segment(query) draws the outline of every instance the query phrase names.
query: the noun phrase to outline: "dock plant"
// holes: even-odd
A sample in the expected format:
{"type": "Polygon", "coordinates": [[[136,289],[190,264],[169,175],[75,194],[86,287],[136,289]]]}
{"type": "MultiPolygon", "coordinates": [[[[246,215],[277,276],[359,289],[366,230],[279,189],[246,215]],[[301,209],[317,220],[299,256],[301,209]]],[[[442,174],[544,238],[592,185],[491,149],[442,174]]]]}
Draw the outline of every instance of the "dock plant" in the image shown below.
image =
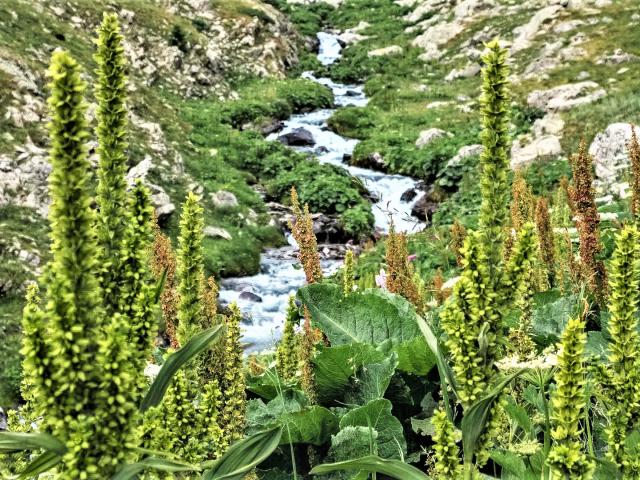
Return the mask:
{"type": "Polygon", "coordinates": [[[631,187],[630,210],[636,222],[640,217],[640,144],[638,141],[636,129],[635,125],[631,125],[631,138],[627,146],[629,159],[631,168],[631,187]]]}
{"type": "Polygon", "coordinates": [[[606,296],[606,273],[604,265],[599,256],[602,250],[599,231],[600,218],[595,201],[595,189],[593,185],[593,160],[587,151],[586,142],[582,139],[577,153],[571,157],[571,162],[573,174],[573,183],[569,189],[570,197],[580,238],[580,257],[582,276],[592,293],[602,305],[606,296]]]}

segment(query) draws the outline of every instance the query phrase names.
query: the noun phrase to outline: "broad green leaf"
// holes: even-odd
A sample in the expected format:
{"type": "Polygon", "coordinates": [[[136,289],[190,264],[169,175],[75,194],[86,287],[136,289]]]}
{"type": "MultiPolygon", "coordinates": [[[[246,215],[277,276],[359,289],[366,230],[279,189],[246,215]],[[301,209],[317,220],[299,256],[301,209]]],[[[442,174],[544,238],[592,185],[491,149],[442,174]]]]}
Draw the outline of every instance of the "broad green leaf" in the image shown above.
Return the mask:
{"type": "Polygon", "coordinates": [[[404,372],[420,376],[426,376],[436,364],[436,358],[428,346],[424,338],[420,336],[397,345],[395,350],[398,355],[398,369],[404,372]]]}
{"type": "Polygon", "coordinates": [[[415,358],[413,362],[406,361],[411,351],[415,351],[418,343],[406,344],[419,337],[418,316],[413,306],[403,298],[380,289],[369,289],[344,297],[341,289],[338,285],[324,284],[313,284],[300,289],[297,294],[303,304],[307,306],[311,314],[314,326],[318,327],[326,334],[332,345],[341,345],[353,343],[364,343],[376,346],[386,343],[389,349],[398,352],[402,358],[399,367],[402,371],[405,364],[412,371],[425,371],[434,361],[425,356],[425,365],[414,365],[421,357],[415,358]]]}
{"type": "Polygon", "coordinates": [[[493,388],[486,396],[477,401],[467,409],[463,417],[461,425],[463,445],[463,450],[465,454],[471,456],[475,454],[478,440],[483,432],[488,421],[490,412],[496,399],[502,394],[505,388],[513,379],[522,374],[525,370],[520,370],[506,377],[493,388]]]}
{"type": "Polygon", "coordinates": [[[622,479],[622,475],[619,469],[616,465],[609,461],[603,458],[596,458],[592,459],[596,462],[596,468],[594,473],[593,480],[615,480],[622,479]]]}
{"type": "Polygon", "coordinates": [[[346,403],[365,404],[372,400],[378,399],[383,397],[390,383],[392,377],[398,364],[397,355],[393,352],[390,357],[386,358],[378,363],[370,363],[362,366],[355,374],[356,381],[349,391],[346,397],[346,403]]]}
{"type": "Polygon", "coordinates": [[[32,479],[40,474],[48,471],[55,467],[62,460],[62,456],[52,451],[46,451],[30,462],[17,478],[20,480],[32,479]]]}
{"type": "Polygon", "coordinates": [[[282,427],[277,427],[253,435],[233,444],[222,457],[211,464],[201,478],[204,480],[241,480],[251,471],[257,466],[268,458],[280,443],[282,432],[282,427]]]}
{"type": "Polygon", "coordinates": [[[372,345],[361,343],[352,343],[324,348],[316,355],[313,361],[317,393],[321,403],[327,403],[342,399],[353,375],[364,364],[382,361],[386,356],[372,345]]]}
{"type": "Polygon", "coordinates": [[[369,456],[358,459],[316,466],[310,473],[316,475],[348,470],[353,471],[365,471],[373,473],[380,473],[399,480],[431,480],[429,476],[412,466],[408,465],[401,461],[397,460],[388,460],[375,456],[369,456]]]}
{"type": "Polygon", "coordinates": [[[283,429],[281,444],[298,443],[312,444],[319,446],[329,441],[332,435],[338,431],[338,418],[331,411],[324,407],[316,405],[309,408],[296,412],[290,413],[286,413],[279,418],[279,422],[283,429]]]}
{"type": "Polygon", "coordinates": [[[340,429],[344,429],[348,426],[360,426],[374,428],[378,433],[378,437],[376,442],[377,454],[383,458],[401,458],[401,456],[406,454],[407,445],[404,437],[402,425],[398,419],[391,414],[392,409],[392,405],[390,401],[386,399],[378,399],[371,401],[365,405],[351,410],[344,415],[340,421],[340,429]]]}
{"type": "Polygon", "coordinates": [[[341,289],[338,285],[324,284],[313,284],[298,290],[299,299],[309,308],[315,326],[320,328],[327,336],[333,346],[351,343],[367,343],[375,346],[390,339],[393,345],[413,339],[419,334],[414,307],[402,297],[393,295],[384,290],[378,289],[366,290],[344,297],[341,289]]]}
{"type": "Polygon", "coordinates": [[[254,376],[250,375],[247,380],[247,384],[246,389],[258,395],[268,401],[273,399],[283,390],[290,390],[295,389],[297,385],[292,382],[287,382],[282,378],[279,375],[275,367],[273,367],[266,370],[259,375],[254,376]]]}
{"type": "Polygon", "coordinates": [[[148,457],[138,462],[121,467],[117,473],[111,477],[111,480],[129,480],[134,478],[138,478],[138,474],[148,470],[160,471],[172,473],[179,472],[193,472],[202,470],[199,466],[192,465],[182,462],[162,458],[148,457]]]}
{"type": "Polygon", "coordinates": [[[527,467],[523,459],[515,453],[504,450],[493,450],[490,454],[491,459],[503,468],[503,477],[505,472],[507,472],[513,476],[509,478],[521,480],[538,480],[539,474],[527,468],[527,467]]]}
{"type": "Polygon", "coordinates": [[[266,426],[276,426],[281,424],[281,417],[286,414],[300,411],[307,406],[307,400],[302,392],[295,390],[290,390],[282,393],[266,404],[260,399],[253,399],[248,401],[246,414],[247,424],[247,433],[251,434],[263,431],[266,426]]]}
{"type": "Polygon", "coordinates": [[[160,404],[172,379],[176,372],[194,357],[209,347],[214,342],[220,338],[224,330],[224,326],[218,325],[197,334],[192,337],[188,343],[167,358],[155,380],[143,400],[140,408],[141,412],[145,411],[160,404]]]}
{"type": "Polygon", "coordinates": [[[604,361],[607,359],[608,351],[608,342],[605,338],[603,332],[599,331],[590,331],[586,334],[588,335],[586,347],[586,353],[591,356],[593,356],[604,361]]]}
{"type": "Polygon", "coordinates": [[[414,432],[420,435],[425,436],[431,436],[435,433],[435,429],[432,423],[431,418],[421,419],[413,417],[411,419],[411,427],[414,432]]]}
{"type": "Polygon", "coordinates": [[[577,313],[576,310],[579,306],[579,300],[580,296],[576,294],[563,296],[556,290],[545,292],[534,295],[534,306],[532,322],[532,334],[537,343],[544,346],[547,346],[559,340],[564,329],[569,319],[577,313]]]}
{"type": "Polygon", "coordinates": [[[66,445],[51,435],[44,433],[32,433],[10,432],[2,431],[0,434],[0,452],[5,453],[9,453],[30,450],[36,450],[43,449],[47,451],[53,452],[59,455],[64,455],[67,450],[66,445]]]}
{"type": "Polygon", "coordinates": [[[342,461],[365,456],[372,454],[372,448],[375,449],[378,433],[375,429],[361,426],[347,426],[331,438],[331,446],[329,452],[330,459],[334,461],[342,461]]]}
{"type": "Polygon", "coordinates": [[[505,406],[505,410],[509,415],[523,430],[532,439],[535,433],[531,421],[527,412],[524,408],[516,404],[512,397],[507,397],[508,402],[505,406]]]}

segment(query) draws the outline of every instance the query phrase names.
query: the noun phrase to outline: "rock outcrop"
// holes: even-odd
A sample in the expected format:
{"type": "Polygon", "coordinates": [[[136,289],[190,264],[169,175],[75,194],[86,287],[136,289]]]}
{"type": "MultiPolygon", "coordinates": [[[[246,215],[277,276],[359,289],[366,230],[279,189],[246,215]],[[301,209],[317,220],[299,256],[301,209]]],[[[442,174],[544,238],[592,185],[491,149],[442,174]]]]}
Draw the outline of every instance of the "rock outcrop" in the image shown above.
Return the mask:
{"type": "Polygon", "coordinates": [[[586,81],[582,82],[562,85],[546,90],[537,90],[530,93],[527,98],[527,101],[530,106],[539,108],[548,111],[561,111],[568,110],[577,106],[592,103],[606,96],[606,91],[595,82],[591,81],[586,81]]]}
{"type": "MultiPolygon", "coordinates": [[[[596,177],[605,192],[619,193],[620,188],[615,185],[622,181],[627,173],[630,165],[628,153],[627,145],[631,138],[632,128],[629,123],[612,123],[604,131],[597,134],[594,139],[589,148],[589,153],[594,159],[596,177]]],[[[640,134],[640,131],[636,128],[636,132],[640,134]]]]}

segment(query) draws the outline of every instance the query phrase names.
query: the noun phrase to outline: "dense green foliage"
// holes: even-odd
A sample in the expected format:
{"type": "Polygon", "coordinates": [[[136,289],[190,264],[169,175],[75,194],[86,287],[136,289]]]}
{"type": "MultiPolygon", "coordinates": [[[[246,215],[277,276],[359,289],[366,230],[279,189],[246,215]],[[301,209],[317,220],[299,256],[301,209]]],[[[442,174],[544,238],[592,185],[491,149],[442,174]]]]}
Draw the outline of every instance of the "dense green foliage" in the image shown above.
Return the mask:
{"type": "MultiPolygon", "coordinates": [[[[353,160],[365,161],[372,152],[383,152],[386,169],[428,179],[450,196],[435,219],[441,224],[412,236],[394,232],[356,259],[350,249],[341,274],[325,279],[309,210],[338,215],[347,234],[357,240],[370,235],[373,221],[365,188],[340,168],[324,164],[264,139],[258,130],[293,113],[332,105],[326,89],[303,80],[242,80],[237,101],[225,103],[193,101],[181,114],[191,125],[192,154],[185,161],[205,192],[228,188],[216,173],[223,168],[240,200],[238,207],[219,207],[190,191],[185,196],[179,226],[173,221],[166,226],[178,239],[177,256],[167,240],[164,254],[177,257],[174,285],[166,286],[168,270],[151,274],[152,209],[148,190],[138,181],[127,193],[123,167],[127,160],[122,52],[115,17],[106,15],[98,43],[98,136],[101,158],[96,192],[92,188],[86,145],[89,134],[80,68],[67,52],[54,52],[51,69],[51,257],[38,283],[29,285],[22,319],[23,341],[22,396],[26,403],[10,415],[10,433],[0,433],[0,453],[10,453],[0,472],[34,478],[48,469],[53,478],[282,479],[315,476],[324,480],[365,480],[378,474],[402,480],[640,479],[638,321],[640,270],[639,235],[628,200],[597,208],[590,163],[583,144],[572,166],[573,182],[558,179],[569,167],[561,160],[535,165],[511,181],[509,151],[512,135],[527,131],[540,112],[511,106],[506,53],[497,40],[486,44],[478,123],[451,124],[456,136],[440,138],[423,151],[414,145],[417,131],[434,112],[410,114],[409,103],[420,95],[392,87],[417,79],[436,64],[413,70],[418,52],[411,48],[393,60],[370,57],[367,50],[394,40],[407,46],[408,34],[396,19],[408,11],[391,0],[347,0],[343,8],[293,6],[272,0],[310,34],[326,23],[344,27],[362,19],[363,10],[379,31],[377,38],[350,47],[330,73],[341,80],[366,80],[371,105],[339,110],[329,123],[332,129],[362,139],[353,160]],[[252,271],[262,244],[277,243],[272,231],[252,221],[231,226],[234,242],[204,238],[205,224],[226,224],[245,205],[261,208],[245,182],[264,186],[266,199],[287,202],[290,191],[294,217],[290,224],[307,282],[289,301],[282,336],[276,351],[259,352],[245,361],[242,340],[243,314],[235,303],[218,309],[217,283],[204,272],[252,271]],[[155,305],[161,297],[165,312],[177,312],[177,337],[152,343],[167,320],[155,305]],[[480,140],[483,151],[451,169],[445,165],[461,146],[480,140]],[[608,209],[621,213],[614,221],[600,221],[599,214],[608,209]],[[592,272],[601,275],[595,289],[592,272]]],[[[173,45],[187,52],[190,32],[177,25],[170,30],[173,45]]],[[[229,7],[258,18],[267,14],[234,0],[229,7]]],[[[20,377],[17,367],[0,378],[20,377]]]]}

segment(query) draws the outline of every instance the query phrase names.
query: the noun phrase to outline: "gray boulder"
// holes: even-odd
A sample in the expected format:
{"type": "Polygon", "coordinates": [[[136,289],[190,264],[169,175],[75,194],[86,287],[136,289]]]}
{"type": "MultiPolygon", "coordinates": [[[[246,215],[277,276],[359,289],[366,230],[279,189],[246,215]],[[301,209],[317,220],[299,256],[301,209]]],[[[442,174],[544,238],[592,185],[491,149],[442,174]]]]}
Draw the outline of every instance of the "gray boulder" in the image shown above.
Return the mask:
{"type": "Polygon", "coordinates": [[[591,81],[584,81],[582,82],[562,85],[546,90],[538,90],[531,92],[527,98],[527,101],[530,106],[539,108],[548,111],[565,111],[577,106],[591,103],[607,95],[606,91],[595,82],[591,81]]]}
{"type": "MultiPolygon", "coordinates": [[[[631,138],[632,128],[630,124],[626,123],[612,123],[604,131],[597,134],[594,139],[589,148],[589,154],[594,158],[596,178],[604,186],[606,191],[612,191],[612,186],[624,177],[629,168],[629,162],[627,145],[631,138]]],[[[640,133],[637,129],[636,133],[640,133]]]]}
{"type": "Polygon", "coordinates": [[[229,209],[234,208],[238,206],[238,201],[235,195],[231,192],[224,190],[220,190],[220,191],[210,194],[213,203],[216,208],[221,209],[229,209]]]}
{"type": "Polygon", "coordinates": [[[282,144],[290,146],[313,146],[315,143],[313,136],[309,131],[301,127],[300,128],[296,128],[289,132],[278,137],[278,139],[282,144]]]}

